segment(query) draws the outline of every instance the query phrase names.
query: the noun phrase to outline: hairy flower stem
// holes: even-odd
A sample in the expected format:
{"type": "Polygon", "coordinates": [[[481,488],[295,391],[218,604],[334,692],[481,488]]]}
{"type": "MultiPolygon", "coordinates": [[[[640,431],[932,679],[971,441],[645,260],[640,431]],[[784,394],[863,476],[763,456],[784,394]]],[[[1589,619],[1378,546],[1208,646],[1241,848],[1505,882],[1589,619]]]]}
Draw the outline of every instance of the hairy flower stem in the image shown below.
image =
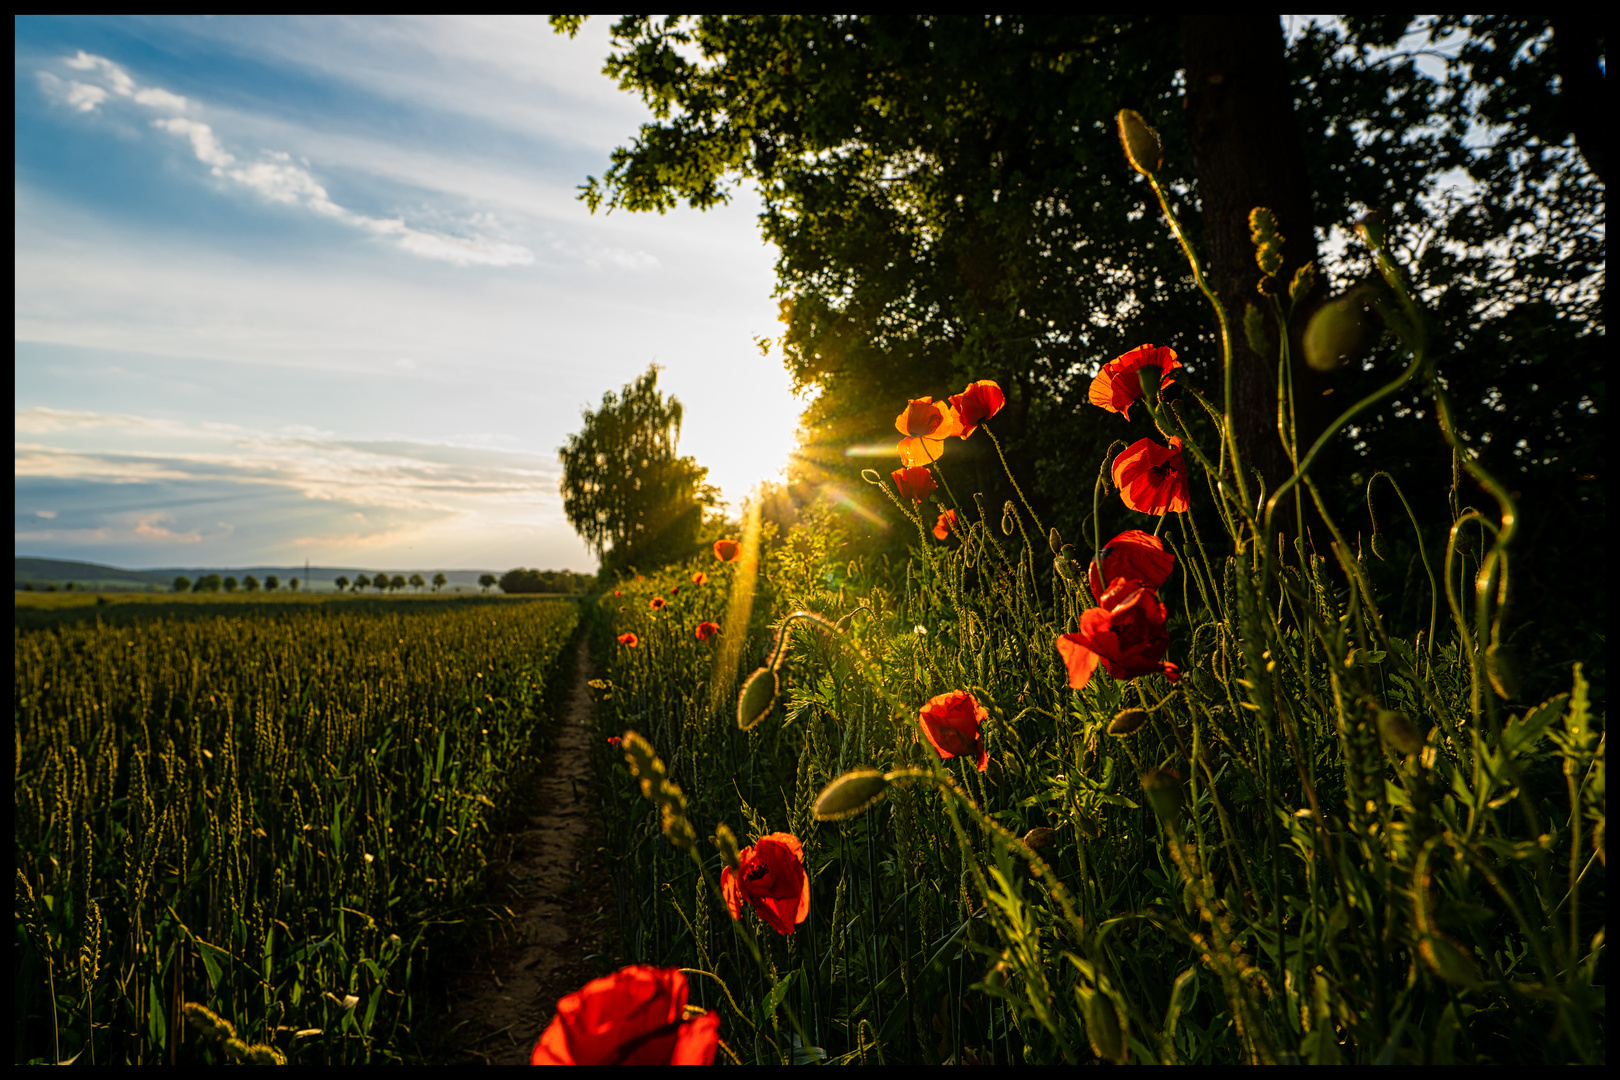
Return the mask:
{"type": "Polygon", "coordinates": [[[1047,530],[1036,514],[1009,467],[1001,447],[993,432],[986,422],[979,425],[990,438],[997,451],[998,456],[1009,479],[1015,491],[1040,532],[1044,534],[1047,530]]]}

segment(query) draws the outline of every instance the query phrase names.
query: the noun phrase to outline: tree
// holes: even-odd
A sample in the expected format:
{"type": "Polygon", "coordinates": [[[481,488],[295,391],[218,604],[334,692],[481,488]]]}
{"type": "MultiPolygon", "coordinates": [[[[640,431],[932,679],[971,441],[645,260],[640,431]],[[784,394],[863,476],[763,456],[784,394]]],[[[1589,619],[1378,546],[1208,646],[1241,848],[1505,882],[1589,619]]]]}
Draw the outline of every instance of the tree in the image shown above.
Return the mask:
{"type": "Polygon", "coordinates": [[[444,573],[440,572],[435,574],[432,580],[432,587],[434,592],[438,591],[447,584],[447,578],[444,573]]]}
{"type": "Polygon", "coordinates": [[[172,590],[177,593],[186,592],[190,590],[192,582],[186,576],[177,576],[172,583],[172,590]]]}
{"type": "Polygon", "coordinates": [[[499,582],[494,574],[485,573],[478,578],[478,583],[484,592],[487,592],[489,588],[494,586],[499,582]]]}
{"type": "Polygon", "coordinates": [[[296,592],[299,590],[300,583],[298,578],[291,578],[289,584],[290,591],[296,592]]]}
{"type": "Polygon", "coordinates": [[[258,591],[260,587],[260,583],[256,577],[252,575],[246,575],[241,584],[245,591],[252,592],[258,591]]]}
{"type": "Polygon", "coordinates": [[[391,591],[397,591],[406,587],[407,583],[407,579],[402,575],[395,574],[391,577],[388,584],[391,591]]]}
{"type": "Polygon", "coordinates": [[[371,580],[366,574],[358,574],[354,582],[354,587],[356,591],[362,590],[371,586],[371,580]]]}
{"type": "Polygon", "coordinates": [[[420,573],[413,573],[409,578],[407,584],[414,589],[419,590],[425,586],[426,582],[420,573]]]}
{"type": "Polygon", "coordinates": [[[279,576],[272,574],[265,576],[264,586],[267,591],[277,591],[280,585],[279,576]]]}
{"type": "Polygon", "coordinates": [[[618,394],[606,393],[598,410],[583,413],[584,427],[558,452],[564,468],[561,486],[566,516],[575,529],[595,549],[605,568],[659,564],[688,556],[698,545],[705,507],[718,506],[718,490],[706,483],[707,470],[690,457],[676,456],[682,418],[680,401],[658,391],[656,364],[618,394]]]}
{"type": "Polygon", "coordinates": [[[233,576],[226,576],[222,582],[223,587],[226,592],[234,592],[238,587],[238,580],[233,576]]]}
{"type": "MultiPolygon", "coordinates": [[[[1235,411],[1250,460],[1274,472],[1275,361],[1262,364],[1241,328],[1258,273],[1245,229],[1248,210],[1267,203],[1280,219],[1286,272],[1315,254],[1322,293],[1377,279],[1363,248],[1347,239],[1349,223],[1373,206],[1388,215],[1393,248],[1430,306],[1460,429],[1538,524],[1515,557],[1538,587],[1515,590],[1520,621],[1594,626],[1601,597],[1575,598],[1543,573],[1582,557],[1581,538],[1603,530],[1606,233],[1602,107],[1605,73],[1603,28],[1580,15],[1358,16],[1306,26],[1285,45],[1276,19],[1149,13],[1115,16],[629,16],[616,21],[606,69],[655,113],[581,189],[590,207],[643,211],[722,204],[746,180],[759,186],[764,236],[777,246],[783,357],[798,389],[810,395],[796,480],[850,482],[866,462],[845,452],[864,442],[894,446],[893,418],[906,397],[953,392],[973,378],[996,378],[1008,393],[1007,411],[992,425],[1046,520],[1071,539],[1080,533],[1098,460],[1111,441],[1149,435],[1147,418],[1103,420],[1087,411],[1087,386],[1101,363],[1145,341],[1174,347],[1188,366],[1184,383],[1219,401],[1221,382],[1213,323],[1146,185],[1125,163],[1110,121],[1122,106],[1142,112],[1164,140],[1162,184],[1200,249],[1233,329],[1235,411]],[[1438,77],[1418,67],[1418,57],[1448,56],[1438,77]]],[[[1402,482],[1431,537],[1448,527],[1453,503],[1449,453],[1417,396],[1407,392],[1361,414],[1315,472],[1337,506],[1362,503],[1371,476],[1385,470],[1402,482]]],[[[1304,433],[1393,376],[1398,359],[1388,335],[1363,361],[1319,378],[1296,371],[1304,433]]],[[[955,487],[1008,498],[994,451],[976,439],[951,448],[955,487]]]]}
{"type": "Polygon", "coordinates": [[[216,574],[201,575],[192,586],[192,592],[218,592],[222,587],[222,580],[220,575],[216,574]]]}
{"type": "MultiPolygon", "coordinates": [[[[341,575],[334,579],[334,584],[339,592],[344,591],[350,584],[349,580],[346,575],[341,575]]],[[[356,587],[362,587],[357,582],[356,587]]]]}

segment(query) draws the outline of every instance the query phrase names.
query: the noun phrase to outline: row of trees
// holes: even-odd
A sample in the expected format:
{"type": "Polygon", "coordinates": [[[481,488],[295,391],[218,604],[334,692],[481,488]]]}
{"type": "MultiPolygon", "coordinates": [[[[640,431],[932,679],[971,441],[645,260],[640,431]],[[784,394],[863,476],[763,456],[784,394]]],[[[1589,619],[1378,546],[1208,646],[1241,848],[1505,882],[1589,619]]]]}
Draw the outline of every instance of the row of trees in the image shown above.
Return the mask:
{"type": "MultiPolygon", "coordinates": [[[[370,577],[364,574],[358,574],[352,583],[347,576],[341,575],[333,580],[339,592],[351,589],[356,592],[368,588],[373,588],[379,591],[394,592],[408,587],[419,590],[427,586],[428,582],[420,573],[414,573],[408,577],[397,574],[391,576],[385,573],[380,572],[370,577]]],[[[432,582],[432,589],[435,593],[447,583],[446,575],[441,572],[434,575],[432,582]]]]}
{"type": "MultiPolygon", "coordinates": [[[[172,590],[177,593],[188,592],[234,592],[240,589],[247,592],[255,592],[262,589],[273,592],[281,589],[281,581],[276,574],[267,575],[262,582],[252,574],[244,576],[240,581],[234,576],[222,576],[218,574],[206,574],[193,581],[185,576],[177,576],[172,583],[172,590]]],[[[300,584],[298,578],[292,578],[287,584],[290,591],[297,592],[300,584]]]]}

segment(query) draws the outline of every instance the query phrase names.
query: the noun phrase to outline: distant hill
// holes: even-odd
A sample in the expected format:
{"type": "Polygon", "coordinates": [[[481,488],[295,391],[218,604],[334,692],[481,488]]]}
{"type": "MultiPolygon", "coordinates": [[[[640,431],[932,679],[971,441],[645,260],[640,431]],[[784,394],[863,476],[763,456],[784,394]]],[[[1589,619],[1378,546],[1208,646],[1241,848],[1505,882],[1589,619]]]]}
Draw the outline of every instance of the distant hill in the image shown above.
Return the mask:
{"type": "MultiPolygon", "coordinates": [[[[32,557],[14,557],[14,589],[21,589],[29,585],[38,590],[50,585],[60,588],[72,581],[75,588],[91,591],[168,591],[177,575],[193,580],[211,573],[242,578],[250,574],[262,581],[269,575],[277,575],[284,587],[293,578],[300,579],[300,589],[311,588],[315,591],[335,591],[334,579],[341,575],[352,581],[360,575],[373,576],[377,568],[309,567],[307,574],[304,566],[255,566],[249,567],[165,568],[146,570],[131,570],[91,563],[32,557]]],[[[419,573],[430,582],[436,573],[444,573],[451,589],[478,590],[478,578],[485,573],[502,574],[495,570],[444,570],[432,568],[412,570],[388,570],[389,575],[419,573]]]]}

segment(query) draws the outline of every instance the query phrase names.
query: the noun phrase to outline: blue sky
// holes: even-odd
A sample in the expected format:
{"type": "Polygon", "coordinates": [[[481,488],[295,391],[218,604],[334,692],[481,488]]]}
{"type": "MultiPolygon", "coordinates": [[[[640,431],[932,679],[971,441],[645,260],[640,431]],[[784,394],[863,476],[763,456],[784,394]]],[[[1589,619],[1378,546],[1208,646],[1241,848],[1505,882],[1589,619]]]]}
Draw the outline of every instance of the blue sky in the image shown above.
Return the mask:
{"type": "Polygon", "coordinates": [[[733,501],[780,468],[792,446],[798,409],[778,356],[762,357],[753,339],[777,335],[771,250],[759,240],[751,192],[715,212],[591,216],[574,194],[649,113],[599,72],[607,50],[607,20],[590,19],[577,39],[554,36],[542,19],[19,18],[15,20],[15,553],[140,566],[273,564],[594,568],[561,514],[556,450],[587,408],[655,362],[687,411],[681,450],[695,455],[733,501]]]}

